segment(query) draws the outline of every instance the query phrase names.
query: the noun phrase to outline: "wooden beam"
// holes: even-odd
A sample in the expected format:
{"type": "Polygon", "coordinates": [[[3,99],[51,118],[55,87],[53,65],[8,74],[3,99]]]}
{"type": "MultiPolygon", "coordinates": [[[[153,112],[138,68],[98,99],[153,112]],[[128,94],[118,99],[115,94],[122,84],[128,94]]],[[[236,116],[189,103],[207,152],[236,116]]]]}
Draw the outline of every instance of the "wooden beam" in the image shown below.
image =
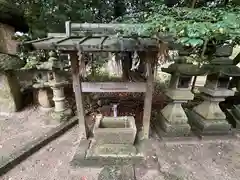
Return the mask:
{"type": "Polygon", "coordinates": [[[145,25],[143,24],[121,24],[113,23],[115,24],[106,23],[108,24],[94,23],[71,23],[71,25],[70,26],[72,31],[79,32],[89,32],[93,33],[108,34],[114,34],[119,31],[123,29],[123,28],[130,29],[137,28],[135,27],[141,28],[145,25]]]}
{"type": "MultiPolygon", "coordinates": [[[[71,67],[73,83],[73,88],[75,96],[76,103],[77,109],[78,121],[79,123],[80,133],[84,134],[83,135],[83,137],[87,137],[86,134],[87,129],[85,121],[85,114],[83,102],[83,98],[81,85],[80,78],[79,69],[82,67],[79,67],[78,57],[76,53],[71,53],[70,56],[71,63],[71,67]]],[[[80,56],[79,58],[81,58],[80,56]]]]}
{"type": "Polygon", "coordinates": [[[70,37],[71,35],[71,21],[66,21],[65,24],[65,32],[67,37],[70,37]]]}
{"type": "MultiPolygon", "coordinates": [[[[154,72],[153,68],[151,64],[152,61],[149,59],[147,59],[147,65],[146,63],[147,71],[149,74],[147,78],[146,88],[146,92],[144,102],[143,126],[143,137],[141,138],[147,139],[149,138],[150,122],[151,115],[152,103],[152,98],[154,86],[153,83],[154,76],[154,72]]],[[[155,56],[151,55],[149,56],[145,57],[147,58],[156,58],[155,56]]]]}
{"type": "Polygon", "coordinates": [[[131,83],[119,82],[81,82],[82,92],[146,92],[146,83],[139,82],[134,83],[130,82],[131,83]]]}
{"type": "Polygon", "coordinates": [[[66,37],[66,34],[64,33],[49,33],[48,32],[47,37],[57,37],[62,38],[66,37]]]}

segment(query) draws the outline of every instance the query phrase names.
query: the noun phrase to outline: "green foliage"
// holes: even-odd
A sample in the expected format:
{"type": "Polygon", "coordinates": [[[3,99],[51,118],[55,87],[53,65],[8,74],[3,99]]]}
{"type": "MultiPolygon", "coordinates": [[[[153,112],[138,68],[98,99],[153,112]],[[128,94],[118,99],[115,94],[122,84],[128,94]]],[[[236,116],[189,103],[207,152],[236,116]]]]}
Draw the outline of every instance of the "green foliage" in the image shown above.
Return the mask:
{"type": "Polygon", "coordinates": [[[25,21],[23,16],[23,12],[12,3],[7,0],[0,0],[0,22],[12,26],[17,30],[22,31],[28,31],[28,27],[25,21]]]}
{"type": "Polygon", "coordinates": [[[84,23],[85,22],[94,23],[99,23],[110,22],[122,15],[126,13],[126,9],[132,13],[146,9],[147,6],[149,6],[151,1],[137,0],[131,0],[127,1],[123,0],[118,1],[116,0],[112,1],[92,0],[33,0],[8,0],[14,3],[18,8],[24,9],[25,16],[30,27],[30,33],[34,39],[40,37],[46,36],[46,33],[53,32],[64,32],[65,30],[64,25],[65,21],[70,20],[74,22],[84,23]]]}
{"type": "MultiPolygon", "coordinates": [[[[86,22],[93,23],[113,22],[136,23],[144,23],[144,25],[131,28],[127,27],[123,27],[123,29],[119,34],[119,36],[132,34],[133,35],[156,36],[160,37],[167,35],[172,35],[179,44],[193,48],[196,52],[200,53],[203,45],[206,40],[219,44],[221,44],[227,41],[231,43],[239,43],[240,39],[240,7],[235,5],[233,6],[229,5],[225,7],[205,7],[193,9],[184,7],[179,7],[169,8],[163,5],[165,1],[163,0],[151,0],[149,1],[139,0],[104,1],[98,0],[37,0],[33,1],[29,0],[9,0],[20,8],[24,10],[25,16],[30,27],[30,32],[31,38],[43,37],[49,32],[64,32],[64,21],[69,20],[82,23],[86,22]],[[120,17],[119,15],[124,15],[120,17]]],[[[180,6],[186,5],[187,0],[181,0],[180,6]]],[[[218,0],[213,0],[210,2],[221,2],[218,0]]],[[[205,6],[207,1],[205,1],[205,6]]]]}
{"type": "Polygon", "coordinates": [[[134,33],[132,34],[145,35],[154,35],[161,36],[165,34],[169,34],[176,38],[179,43],[185,46],[189,46],[197,48],[203,46],[205,40],[213,40],[217,43],[222,43],[228,41],[239,43],[240,37],[240,7],[234,7],[228,6],[224,8],[212,8],[206,7],[194,9],[181,7],[169,8],[163,5],[159,5],[152,8],[152,11],[146,12],[144,13],[134,14],[134,17],[125,16],[121,22],[125,22],[124,20],[125,18],[127,23],[133,23],[140,22],[145,24],[142,28],[134,29],[130,32],[129,28],[126,28],[125,34],[134,33]]]}

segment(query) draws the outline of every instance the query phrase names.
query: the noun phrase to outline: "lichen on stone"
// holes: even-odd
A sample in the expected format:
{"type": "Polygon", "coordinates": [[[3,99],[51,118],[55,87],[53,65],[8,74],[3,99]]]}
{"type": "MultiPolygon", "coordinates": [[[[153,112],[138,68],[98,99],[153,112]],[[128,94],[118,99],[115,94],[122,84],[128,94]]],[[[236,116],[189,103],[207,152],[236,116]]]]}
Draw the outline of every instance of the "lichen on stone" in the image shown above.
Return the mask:
{"type": "Polygon", "coordinates": [[[19,56],[13,55],[8,54],[0,53],[0,70],[4,71],[11,70],[16,70],[22,68],[25,64],[25,62],[19,58],[17,57],[19,56]]]}

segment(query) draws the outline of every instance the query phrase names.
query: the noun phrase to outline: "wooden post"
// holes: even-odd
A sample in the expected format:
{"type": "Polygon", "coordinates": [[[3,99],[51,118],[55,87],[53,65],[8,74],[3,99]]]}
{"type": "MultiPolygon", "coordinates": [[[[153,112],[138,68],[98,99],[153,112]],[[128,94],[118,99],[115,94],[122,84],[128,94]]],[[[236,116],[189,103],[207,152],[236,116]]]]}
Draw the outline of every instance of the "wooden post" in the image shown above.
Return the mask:
{"type": "Polygon", "coordinates": [[[71,35],[71,21],[66,21],[65,24],[65,30],[66,36],[70,37],[71,35]]]}
{"type": "MultiPolygon", "coordinates": [[[[154,86],[153,85],[154,74],[152,64],[152,59],[146,59],[147,61],[146,66],[148,74],[146,85],[146,90],[144,104],[143,124],[143,137],[141,138],[147,139],[149,138],[150,120],[151,116],[152,102],[152,98],[154,86]]],[[[155,56],[151,55],[149,57],[149,55],[145,57],[148,58],[155,58],[155,56]]]]}
{"type": "Polygon", "coordinates": [[[78,59],[82,57],[80,56],[79,58],[76,53],[71,53],[70,56],[71,63],[71,67],[73,82],[73,88],[75,95],[77,110],[78,119],[80,131],[84,131],[79,133],[83,133],[83,137],[87,137],[86,134],[86,129],[87,129],[85,121],[85,114],[83,102],[82,90],[81,86],[79,70],[80,69],[78,59]],[[84,129],[81,128],[84,127],[84,129]]]}

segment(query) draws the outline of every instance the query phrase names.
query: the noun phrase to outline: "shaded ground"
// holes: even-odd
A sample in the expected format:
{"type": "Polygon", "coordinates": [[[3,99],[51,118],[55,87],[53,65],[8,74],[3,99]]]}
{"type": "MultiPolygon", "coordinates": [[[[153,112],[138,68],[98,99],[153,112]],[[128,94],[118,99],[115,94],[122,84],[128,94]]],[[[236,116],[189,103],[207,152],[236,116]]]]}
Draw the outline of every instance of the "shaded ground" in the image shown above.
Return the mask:
{"type": "Polygon", "coordinates": [[[100,168],[72,168],[69,164],[79,144],[78,129],[76,127],[65,134],[42,149],[0,178],[2,180],[82,180],[100,180],[100,177],[106,177],[106,172],[112,174],[110,179],[121,179],[125,180],[129,179],[146,180],[203,180],[207,179],[218,180],[238,180],[240,175],[240,154],[239,150],[240,146],[239,140],[232,140],[213,142],[209,141],[197,142],[190,144],[160,143],[156,138],[152,137],[149,147],[147,159],[144,165],[138,165],[132,168],[134,172],[131,172],[131,167],[122,167],[122,170],[117,168],[110,167],[100,168]],[[124,171],[124,176],[120,173],[124,171]],[[125,175],[130,172],[129,176],[125,175]]]}
{"type": "Polygon", "coordinates": [[[25,146],[28,143],[42,135],[58,125],[58,123],[54,123],[53,121],[49,121],[50,117],[48,116],[51,116],[47,113],[36,108],[28,108],[23,111],[6,116],[2,115],[0,117],[0,157],[1,159],[5,157],[10,155],[13,152],[20,148],[25,146]]]}

